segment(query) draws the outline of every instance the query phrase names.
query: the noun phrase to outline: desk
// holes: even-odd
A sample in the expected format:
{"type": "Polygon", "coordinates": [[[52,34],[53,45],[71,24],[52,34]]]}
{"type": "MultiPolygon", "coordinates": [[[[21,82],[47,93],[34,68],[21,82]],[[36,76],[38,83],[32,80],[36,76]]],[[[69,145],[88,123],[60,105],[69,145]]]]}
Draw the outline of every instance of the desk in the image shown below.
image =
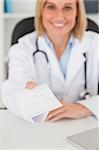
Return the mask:
{"type": "Polygon", "coordinates": [[[62,120],[55,123],[50,123],[48,122],[37,125],[33,125],[33,124],[18,117],[11,113],[6,110],[0,110],[0,150],[78,150],[75,148],[67,142],[65,141],[67,140],[66,137],[73,134],[93,128],[97,126],[97,121],[90,117],[86,119],[72,120],[62,120]]]}

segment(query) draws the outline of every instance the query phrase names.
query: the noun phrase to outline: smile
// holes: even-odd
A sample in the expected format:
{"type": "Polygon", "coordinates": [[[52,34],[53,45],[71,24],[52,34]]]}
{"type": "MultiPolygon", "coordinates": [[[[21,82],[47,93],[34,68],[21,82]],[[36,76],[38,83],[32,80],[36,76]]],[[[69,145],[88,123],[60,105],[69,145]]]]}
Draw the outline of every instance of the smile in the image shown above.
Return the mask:
{"type": "Polygon", "coordinates": [[[63,23],[53,23],[53,26],[60,28],[64,27],[66,25],[63,23]]]}

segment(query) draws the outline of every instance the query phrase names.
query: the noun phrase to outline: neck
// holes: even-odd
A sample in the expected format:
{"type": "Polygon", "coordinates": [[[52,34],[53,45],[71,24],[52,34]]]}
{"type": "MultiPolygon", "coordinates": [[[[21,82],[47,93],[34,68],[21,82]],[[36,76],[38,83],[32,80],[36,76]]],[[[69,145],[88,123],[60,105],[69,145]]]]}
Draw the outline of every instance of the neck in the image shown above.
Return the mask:
{"type": "Polygon", "coordinates": [[[63,53],[65,48],[66,48],[67,44],[68,44],[69,36],[66,37],[65,35],[64,37],[60,38],[62,37],[49,37],[52,43],[56,53],[57,57],[60,58],[62,54],[63,53]]]}

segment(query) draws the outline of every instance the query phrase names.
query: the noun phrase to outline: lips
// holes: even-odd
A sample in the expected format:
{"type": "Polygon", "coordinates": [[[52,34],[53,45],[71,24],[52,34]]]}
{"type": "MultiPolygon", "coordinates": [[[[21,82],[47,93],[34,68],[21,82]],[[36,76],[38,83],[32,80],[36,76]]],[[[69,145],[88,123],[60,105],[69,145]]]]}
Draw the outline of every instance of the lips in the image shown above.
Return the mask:
{"type": "Polygon", "coordinates": [[[61,28],[65,26],[65,24],[63,23],[52,23],[53,25],[54,26],[58,28],[61,28]]]}

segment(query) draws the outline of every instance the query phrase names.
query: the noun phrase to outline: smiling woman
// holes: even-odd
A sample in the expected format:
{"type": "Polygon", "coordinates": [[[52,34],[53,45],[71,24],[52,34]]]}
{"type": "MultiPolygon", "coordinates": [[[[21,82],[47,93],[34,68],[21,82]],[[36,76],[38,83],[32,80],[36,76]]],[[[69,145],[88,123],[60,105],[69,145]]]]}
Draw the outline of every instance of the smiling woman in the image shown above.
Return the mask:
{"type": "MultiPolygon", "coordinates": [[[[51,40],[54,45],[55,51],[56,49],[56,55],[60,50],[62,45],[62,49],[64,49],[66,47],[68,40],[75,25],[77,14],[76,9],[77,11],[76,6],[77,8],[75,0],[71,0],[71,2],[67,1],[58,1],[48,0],[45,5],[43,10],[42,17],[42,23],[45,30],[48,35],[49,35],[49,39],[51,40]]],[[[62,50],[61,52],[63,52],[62,50]]],[[[60,57],[59,55],[58,57],[60,57]]]]}
{"type": "Polygon", "coordinates": [[[86,28],[86,17],[85,10],[83,2],[83,0],[61,0],[63,1],[59,0],[60,1],[54,0],[39,0],[41,1],[37,1],[37,6],[39,7],[36,7],[36,17],[35,22],[36,30],[38,33],[38,35],[43,35],[45,33],[45,29],[43,25],[43,21],[42,19],[44,16],[42,16],[42,13],[43,11],[43,15],[44,13],[46,18],[46,16],[47,15],[48,15],[47,17],[50,17],[51,15],[51,13],[54,18],[56,17],[57,18],[60,12],[61,16],[63,13],[63,16],[65,20],[65,23],[67,18],[68,20],[69,16],[71,21],[72,19],[75,23],[75,27],[73,28],[74,34],[75,35],[80,39],[81,39],[86,28]],[[44,12],[45,11],[47,11],[47,14],[46,15],[45,13],[44,12]],[[59,9],[60,9],[62,10],[58,12],[59,9]],[[56,1],[57,3],[54,2],[56,1]],[[75,21],[76,18],[76,23],[75,21]]]}
{"type": "Polygon", "coordinates": [[[36,31],[38,31],[38,35],[42,35],[45,33],[47,33],[50,40],[53,44],[57,57],[60,58],[64,50],[68,43],[68,41],[72,33],[81,40],[82,37],[86,27],[86,23],[85,12],[84,8],[82,4],[84,2],[77,0],[58,0],[60,1],[54,0],[47,0],[45,1],[38,1],[37,4],[38,7],[36,7],[36,20],[35,18],[36,31]]]}
{"type": "MultiPolygon", "coordinates": [[[[6,106],[9,110],[22,117],[30,121],[32,120],[32,115],[30,119],[28,116],[28,110],[30,109],[31,105],[26,106],[27,111],[22,109],[21,112],[21,107],[18,107],[18,103],[15,98],[15,95],[17,95],[17,89],[24,88],[32,89],[39,84],[46,83],[59,100],[63,103],[62,107],[56,109],[49,112],[48,116],[46,120],[53,121],[59,120],[63,118],[71,118],[73,119],[82,118],[94,115],[99,118],[98,108],[99,106],[99,96],[97,95],[99,79],[99,34],[92,31],[86,31],[86,18],[83,0],[37,0],[36,7],[36,12],[35,23],[36,31],[25,36],[20,39],[19,40],[18,44],[13,45],[10,50],[9,57],[9,76],[8,80],[4,84],[4,88],[3,92],[5,96],[4,97],[4,102],[6,106]],[[81,98],[81,93],[84,93],[82,97],[81,98]],[[23,114],[19,113],[23,112],[23,114]]],[[[27,98],[27,105],[29,100],[27,98]]]]}

